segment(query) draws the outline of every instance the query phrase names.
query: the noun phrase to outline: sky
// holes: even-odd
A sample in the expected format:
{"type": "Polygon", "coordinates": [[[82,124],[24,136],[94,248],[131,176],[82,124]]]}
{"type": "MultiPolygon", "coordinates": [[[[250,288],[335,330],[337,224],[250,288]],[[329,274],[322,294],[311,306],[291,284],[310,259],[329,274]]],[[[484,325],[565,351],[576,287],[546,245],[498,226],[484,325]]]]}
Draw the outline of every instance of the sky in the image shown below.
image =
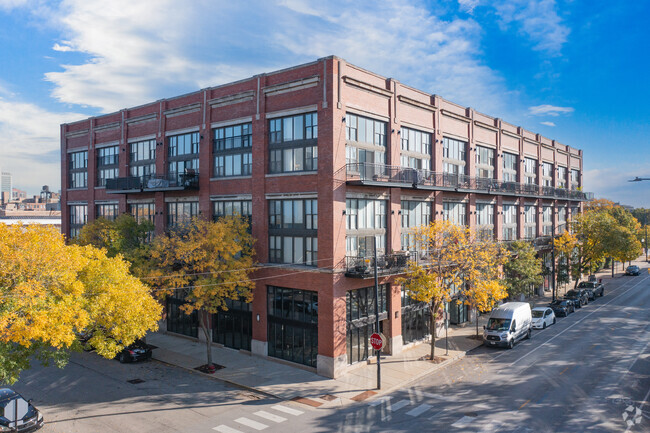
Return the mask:
{"type": "Polygon", "coordinates": [[[36,195],[45,184],[55,191],[60,190],[60,124],[210,87],[332,55],[369,70],[474,109],[584,151],[584,190],[594,192],[596,196],[636,207],[650,207],[650,182],[627,182],[635,176],[650,178],[650,160],[647,153],[650,134],[650,55],[650,1],[570,0],[387,0],[254,0],[248,1],[194,0],[181,2],[170,0],[62,0],[0,0],[0,169],[12,173],[14,186],[36,195]]]}

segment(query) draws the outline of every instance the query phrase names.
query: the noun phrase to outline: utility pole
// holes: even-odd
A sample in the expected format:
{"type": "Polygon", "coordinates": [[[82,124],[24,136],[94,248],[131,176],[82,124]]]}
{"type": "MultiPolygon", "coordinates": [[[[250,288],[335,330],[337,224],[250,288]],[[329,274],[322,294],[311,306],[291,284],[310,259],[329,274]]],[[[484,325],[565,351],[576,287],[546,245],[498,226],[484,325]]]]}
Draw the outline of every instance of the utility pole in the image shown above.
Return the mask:
{"type": "MultiPolygon", "coordinates": [[[[375,332],[380,335],[379,305],[380,299],[379,295],[378,278],[377,251],[377,241],[376,236],[373,235],[374,259],[374,278],[375,300],[375,313],[376,321],[375,332]]],[[[381,389],[381,349],[377,351],[377,389],[381,389]]]]}

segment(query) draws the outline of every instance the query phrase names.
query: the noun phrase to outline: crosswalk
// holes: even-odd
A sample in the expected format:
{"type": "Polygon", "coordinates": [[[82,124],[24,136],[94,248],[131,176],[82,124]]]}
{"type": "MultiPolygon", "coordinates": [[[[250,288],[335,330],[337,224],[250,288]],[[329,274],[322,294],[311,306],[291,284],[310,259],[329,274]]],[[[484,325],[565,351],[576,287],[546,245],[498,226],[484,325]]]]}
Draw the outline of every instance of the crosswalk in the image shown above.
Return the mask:
{"type": "Polygon", "coordinates": [[[258,431],[264,430],[271,425],[282,423],[288,421],[288,416],[297,417],[305,413],[303,411],[284,405],[278,404],[272,406],[266,410],[262,410],[255,412],[248,417],[241,417],[234,420],[235,426],[231,426],[223,424],[212,429],[221,433],[242,433],[242,428],[252,429],[258,431]]]}

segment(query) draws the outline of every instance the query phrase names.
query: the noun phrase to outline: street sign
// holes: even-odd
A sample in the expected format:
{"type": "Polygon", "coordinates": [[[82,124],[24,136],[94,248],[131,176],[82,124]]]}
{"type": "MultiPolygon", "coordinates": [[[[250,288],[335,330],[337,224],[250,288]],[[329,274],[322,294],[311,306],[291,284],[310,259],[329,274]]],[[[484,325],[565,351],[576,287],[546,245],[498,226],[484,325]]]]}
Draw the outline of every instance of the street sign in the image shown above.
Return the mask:
{"type": "Polygon", "coordinates": [[[378,333],[373,333],[370,338],[370,343],[374,350],[381,350],[384,346],[384,336],[378,333]]]}

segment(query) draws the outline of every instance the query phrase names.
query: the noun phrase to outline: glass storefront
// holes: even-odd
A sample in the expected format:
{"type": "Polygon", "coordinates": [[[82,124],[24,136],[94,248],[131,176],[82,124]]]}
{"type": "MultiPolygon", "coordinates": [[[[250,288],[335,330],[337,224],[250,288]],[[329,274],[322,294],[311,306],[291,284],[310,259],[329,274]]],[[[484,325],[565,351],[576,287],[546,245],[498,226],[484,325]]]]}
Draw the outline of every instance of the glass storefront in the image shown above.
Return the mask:
{"type": "Polygon", "coordinates": [[[424,339],[431,334],[430,327],[431,314],[427,302],[419,302],[411,298],[407,295],[406,290],[402,286],[401,295],[401,312],[402,338],[403,344],[405,344],[424,339]]]}
{"type": "Polygon", "coordinates": [[[316,292],[299,290],[272,286],[267,286],[268,315],[268,354],[271,356],[306,365],[316,367],[318,348],[318,298],[316,292]]]}
{"type": "Polygon", "coordinates": [[[226,300],[228,310],[213,315],[213,332],[212,334],[213,342],[222,344],[226,347],[251,351],[252,327],[252,319],[251,304],[245,302],[233,300],[226,300]]]}
{"type": "Polygon", "coordinates": [[[175,290],[171,295],[167,297],[167,331],[192,337],[198,338],[198,330],[199,326],[198,313],[195,311],[188,315],[181,308],[185,303],[185,294],[183,290],[175,290]]]}
{"type": "MultiPolygon", "coordinates": [[[[369,287],[360,289],[348,291],[346,295],[347,335],[347,351],[348,363],[352,364],[360,361],[367,360],[372,350],[369,341],[370,335],[374,332],[376,320],[375,309],[376,296],[374,287],[369,287]]],[[[380,331],[381,333],[381,321],[388,319],[387,308],[387,297],[388,285],[379,285],[379,309],[380,331]]]]}
{"type": "Polygon", "coordinates": [[[459,298],[453,300],[449,302],[448,306],[449,310],[449,320],[450,324],[456,325],[460,324],[465,323],[469,320],[469,307],[464,302],[464,298],[459,298]]]}

